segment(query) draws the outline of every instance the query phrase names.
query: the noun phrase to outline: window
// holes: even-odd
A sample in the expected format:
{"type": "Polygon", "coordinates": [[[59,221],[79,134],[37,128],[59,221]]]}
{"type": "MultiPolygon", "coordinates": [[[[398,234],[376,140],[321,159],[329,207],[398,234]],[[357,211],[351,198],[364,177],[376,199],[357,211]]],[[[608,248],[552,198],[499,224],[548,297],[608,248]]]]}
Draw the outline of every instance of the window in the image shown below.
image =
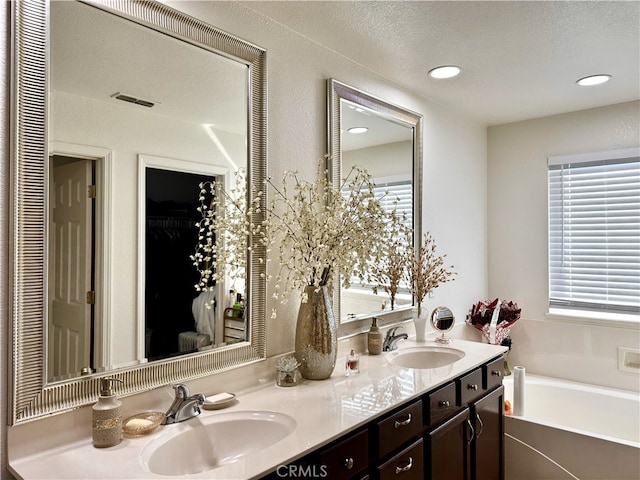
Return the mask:
{"type": "Polygon", "coordinates": [[[578,309],[616,313],[640,313],[640,148],[626,150],[548,158],[549,213],[549,303],[551,308],[578,309]]]}

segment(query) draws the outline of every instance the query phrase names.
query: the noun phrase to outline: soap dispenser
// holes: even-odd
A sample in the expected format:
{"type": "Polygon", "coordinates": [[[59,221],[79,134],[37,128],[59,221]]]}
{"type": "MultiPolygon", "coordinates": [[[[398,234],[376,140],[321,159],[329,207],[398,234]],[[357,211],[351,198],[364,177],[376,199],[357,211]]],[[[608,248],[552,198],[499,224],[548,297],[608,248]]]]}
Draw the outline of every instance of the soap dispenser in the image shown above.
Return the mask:
{"type": "Polygon", "coordinates": [[[114,446],[120,443],[122,436],[122,415],[121,410],[122,402],[115,395],[111,387],[113,382],[117,382],[124,383],[120,379],[105,377],[100,379],[100,393],[98,402],[92,407],[93,427],[93,445],[97,448],[101,448],[114,446]]]}
{"type": "Polygon", "coordinates": [[[370,355],[378,355],[382,353],[382,345],[383,341],[382,334],[379,329],[377,325],[377,318],[373,317],[371,326],[369,331],[367,335],[367,342],[368,350],[370,355]]]}

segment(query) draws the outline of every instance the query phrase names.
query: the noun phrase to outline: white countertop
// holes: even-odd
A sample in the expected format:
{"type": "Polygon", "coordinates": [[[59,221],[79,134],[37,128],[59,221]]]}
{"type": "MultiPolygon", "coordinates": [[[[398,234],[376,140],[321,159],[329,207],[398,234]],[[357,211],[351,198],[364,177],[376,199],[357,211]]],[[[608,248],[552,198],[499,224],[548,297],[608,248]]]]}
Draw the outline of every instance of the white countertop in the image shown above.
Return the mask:
{"type": "MultiPolygon", "coordinates": [[[[344,377],[344,358],[339,356],[335,370],[329,379],[322,381],[304,381],[299,386],[283,388],[272,383],[236,393],[238,402],[226,409],[213,411],[204,410],[200,416],[179,424],[186,428],[192,423],[200,422],[208,416],[235,411],[268,411],[284,413],[294,418],[297,424],[293,433],[270,447],[241,458],[234,462],[215,469],[192,475],[183,475],[174,478],[239,479],[257,478],[325,444],[409,399],[419,396],[506,351],[505,347],[461,340],[455,340],[451,347],[465,351],[465,356],[454,364],[436,369],[420,370],[398,367],[388,362],[388,353],[376,356],[360,355],[360,375],[344,377]]],[[[24,479],[131,479],[172,478],[150,472],[140,457],[145,445],[178,426],[168,425],[145,437],[126,438],[117,446],[105,449],[95,449],[89,436],[84,440],[12,459],[11,470],[24,479]]],[[[429,339],[421,344],[411,340],[399,342],[399,350],[422,345],[437,345],[429,339]]]]}

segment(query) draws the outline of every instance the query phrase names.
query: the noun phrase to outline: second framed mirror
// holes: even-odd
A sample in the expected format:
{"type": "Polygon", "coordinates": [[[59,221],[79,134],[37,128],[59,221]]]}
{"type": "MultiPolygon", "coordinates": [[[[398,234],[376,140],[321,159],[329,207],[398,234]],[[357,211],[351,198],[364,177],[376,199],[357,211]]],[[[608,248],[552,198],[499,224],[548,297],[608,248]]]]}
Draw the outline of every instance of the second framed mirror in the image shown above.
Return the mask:
{"type": "MultiPolygon", "coordinates": [[[[404,216],[406,226],[413,230],[413,244],[420,238],[422,171],[422,115],[393,104],[333,79],[328,79],[328,149],[330,156],[329,176],[334,186],[339,186],[342,175],[355,165],[363,166],[372,177],[381,196],[389,200],[388,205],[383,204],[384,208],[395,209],[404,216]]],[[[355,283],[349,288],[336,287],[334,295],[334,310],[340,323],[341,335],[374,316],[380,318],[403,315],[409,316],[413,301],[408,289],[401,284],[398,292],[391,296],[386,292],[384,285],[366,285],[355,283]]]]}

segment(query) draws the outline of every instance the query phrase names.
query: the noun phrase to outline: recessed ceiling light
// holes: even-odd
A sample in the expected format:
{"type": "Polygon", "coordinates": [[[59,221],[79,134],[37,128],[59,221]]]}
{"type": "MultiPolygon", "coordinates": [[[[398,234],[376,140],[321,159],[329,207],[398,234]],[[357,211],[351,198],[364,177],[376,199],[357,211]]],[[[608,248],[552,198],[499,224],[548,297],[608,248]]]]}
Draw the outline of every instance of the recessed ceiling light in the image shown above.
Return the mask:
{"type": "Polygon", "coordinates": [[[355,134],[364,133],[368,131],[368,128],[366,127],[353,127],[348,129],[348,132],[351,133],[355,134]]]}
{"type": "Polygon", "coordinates": [[[608,74],[596,74],[598,75],[593,75],[582,78],[576,81],[576,84],[583,86],[589,86],[598,85],[606,82],[610,80],[612,76],[608,74]]]}
{"type": "Polygon", "coordinates": [[[446,66],[442,66],[434,68],[427,73],[433,78],[440,79],[445,79],[454,77],[461,73],[461,68],[457,66],[451,65],[446,66]]]}

